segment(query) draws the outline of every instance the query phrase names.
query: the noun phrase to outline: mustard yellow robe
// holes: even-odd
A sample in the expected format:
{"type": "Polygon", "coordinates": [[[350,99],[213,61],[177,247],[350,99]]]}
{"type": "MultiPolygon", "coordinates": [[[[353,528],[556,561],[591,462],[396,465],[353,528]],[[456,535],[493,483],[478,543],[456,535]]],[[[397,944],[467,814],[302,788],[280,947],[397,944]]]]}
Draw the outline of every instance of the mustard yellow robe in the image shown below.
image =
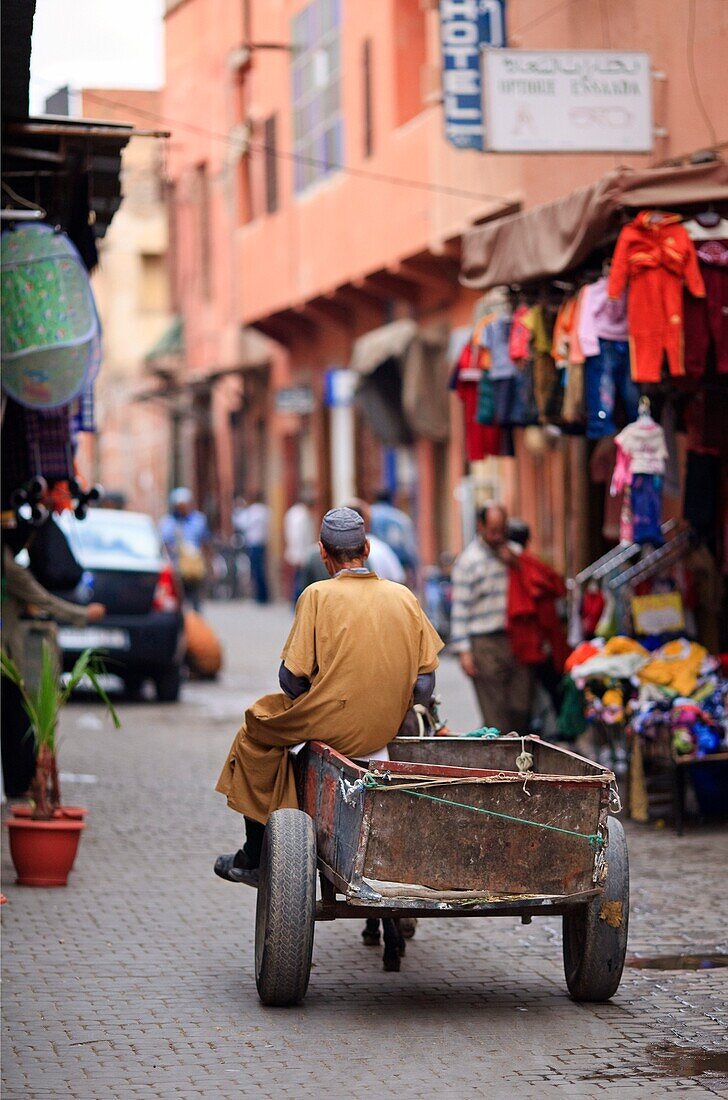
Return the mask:
{"type": "Polygon", "coordinates": [[[436,670],[443,643],[412,593],[402,585],[379,579],[375,573],[343,573],[331,580],[314,583],[298,599],[294,621],[280,658],[294,675],[311,679],[311,689],[294,701],[281,692],[264,696],[247,710],[216,785],[232,809],[263,823],[274,810],[298,805],[288,748],[306,740],[321,740],[348,757],[361,757],[382,747],[394,738],[412,701],[413,686],[418,675],[436,670]]]}

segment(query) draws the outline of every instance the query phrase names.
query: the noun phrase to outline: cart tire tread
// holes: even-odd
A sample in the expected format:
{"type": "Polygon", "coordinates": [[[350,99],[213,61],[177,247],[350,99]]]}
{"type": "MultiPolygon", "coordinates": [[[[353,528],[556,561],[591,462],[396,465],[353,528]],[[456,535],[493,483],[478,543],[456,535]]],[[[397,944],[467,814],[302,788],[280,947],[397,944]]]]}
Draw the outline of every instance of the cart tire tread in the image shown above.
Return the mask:
{"type": "Polygon", "coordinates": [[[590,1002],[605,1002],[616,993],[620,982],[626,954],[629,911],[629,870],[626,840],[621,822],[611,816],[608,823],[609,836],[607,850],[608,871],[604,891],[585,905],[575,908],[563,917],[563,949],[565,976],[570,995],[575,1001],[590,1002]]]}
{"type": "Polygon", "coordinates": [[[299,810],[283,809],[272,813],[265,830],[256,916],[255,972],[258,994],[264,1005],[285,1006],[299,1003],[305,996],[310,976],[314,931],[316,895],[316,843],[313,822],[307,814],[299,810]]]}

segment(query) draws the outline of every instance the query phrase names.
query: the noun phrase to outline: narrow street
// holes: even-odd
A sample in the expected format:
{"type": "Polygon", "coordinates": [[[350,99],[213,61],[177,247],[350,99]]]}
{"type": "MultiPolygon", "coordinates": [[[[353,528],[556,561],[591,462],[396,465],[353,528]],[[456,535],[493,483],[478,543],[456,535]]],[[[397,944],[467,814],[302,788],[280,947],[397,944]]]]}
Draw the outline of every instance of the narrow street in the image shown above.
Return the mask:
{"type": "MultiPolygon", "coordinates": [[[[311,986],[303,1007],[273,1011],[259,1005],[253,978],[254,891],[220,881],[212,873],[214,856],[239,846],[241,825],[212,787],[245,705],[276,685],[277,657],[290,621],[289,608],[210,603],[206,611],[224,638],[228,663],[218,683],[189,684],[179,705],[121,704],[122,730],[115,734],[94,703],[81,701],[69,707],[63,721],[61,755],[65,802],[89,806],[88,825],[69,887],[53,891],[16,887],[3,832],[3,1046],[3,1095],[9,1100],[63,1096],[87,1100],[117,1097],[380,1097],[440,1095],[532,1098],[555,1096],[728,1096],[726,970],[668,971],[628,968],[617,996],[607,1005],[577,1005],[568,999],[563,976],[560,921],[545,919],[523,928],[516,919],[421,922],[398,974],[383,973],[379,949],[362,947],[358,922],[317,925],[311,986]]],[[[679,840],[670,829],[627,827],[633,868],[629,956],[698,955],[727,949],[724,897],[726,830],[689,828],[679,840]]],[[[479,724],[469,689],[452,659],[444,658],[439,681],[444,713],[454,728],[469,729],[479,724]]]]}

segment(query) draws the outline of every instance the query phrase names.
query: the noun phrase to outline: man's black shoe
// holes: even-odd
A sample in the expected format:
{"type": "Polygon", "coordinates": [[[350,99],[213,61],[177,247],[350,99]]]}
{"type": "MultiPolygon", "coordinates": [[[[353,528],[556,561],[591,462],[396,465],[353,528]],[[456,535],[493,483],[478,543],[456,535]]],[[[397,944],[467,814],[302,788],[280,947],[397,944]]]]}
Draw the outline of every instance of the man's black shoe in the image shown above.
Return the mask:
{"type": "Polygon", "coordinates": [[[249,858],[241,848],[237,853],[220,855],[216,860],[214,866],[215,875],[232,882],[245,884],[257,888],[259,884],[259,866],[251,867],[249,858]]]}

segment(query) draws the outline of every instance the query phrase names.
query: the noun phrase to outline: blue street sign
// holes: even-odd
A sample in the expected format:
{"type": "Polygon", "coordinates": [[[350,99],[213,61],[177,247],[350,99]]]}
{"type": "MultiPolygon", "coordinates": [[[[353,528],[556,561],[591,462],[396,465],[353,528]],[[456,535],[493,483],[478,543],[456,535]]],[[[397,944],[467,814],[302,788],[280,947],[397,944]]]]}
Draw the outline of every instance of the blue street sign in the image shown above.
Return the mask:
{"type": "Polygon", "coordinates": [[[506,43],[505,0],[440,0],[440,13],[442,53],[442,77],[446,138],[459,148],[484,149],[484,136],[481,91],[480,46],[504,47],[506,43]]]}

